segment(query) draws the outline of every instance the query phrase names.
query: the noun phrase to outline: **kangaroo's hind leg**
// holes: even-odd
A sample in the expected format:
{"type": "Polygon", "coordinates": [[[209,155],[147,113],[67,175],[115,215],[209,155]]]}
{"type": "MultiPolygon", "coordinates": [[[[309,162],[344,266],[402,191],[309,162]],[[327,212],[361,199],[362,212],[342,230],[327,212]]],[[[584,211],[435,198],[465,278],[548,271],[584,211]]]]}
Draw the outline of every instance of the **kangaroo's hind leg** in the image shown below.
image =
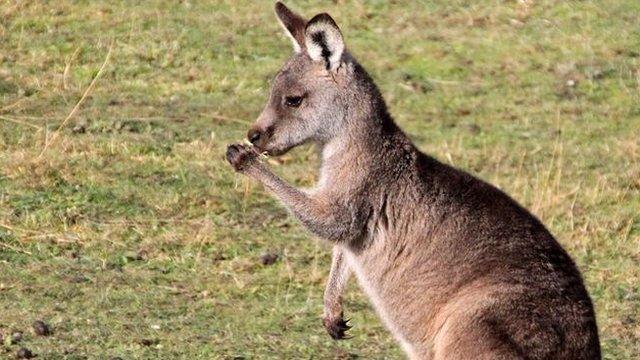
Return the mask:
{"type": "Polygon", "coordinates": [[[517,346],[510,341],[508,337],[482,321],[467,319],[467,322],[447,323],[434,347],[434,360],[469,360],[473,359],[484,360],[499,360],[526,359],[518,350],[517,346]]]}

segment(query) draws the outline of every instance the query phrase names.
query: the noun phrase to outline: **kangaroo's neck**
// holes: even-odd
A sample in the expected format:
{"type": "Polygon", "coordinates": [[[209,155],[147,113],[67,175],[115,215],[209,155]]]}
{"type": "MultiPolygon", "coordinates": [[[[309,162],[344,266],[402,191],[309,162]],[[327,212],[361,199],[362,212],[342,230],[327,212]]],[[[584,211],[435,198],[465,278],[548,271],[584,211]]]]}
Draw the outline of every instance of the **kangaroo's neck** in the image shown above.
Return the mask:
{"type": "Polygon", "coordinates": [[[346,125],[339,134],[321,145],[322,162],[320,170],[320,185],[342,184],[351,183],[357,184],[370,179],[373,174],[390,173],[404,162],[411,161],[407,153],[412,153],[416,151],[410,141],[402,131],[395,123],[389,113],[382,97],[372,80],[364,73],[357,88],[361,102],[347,114],[346,125]]]}

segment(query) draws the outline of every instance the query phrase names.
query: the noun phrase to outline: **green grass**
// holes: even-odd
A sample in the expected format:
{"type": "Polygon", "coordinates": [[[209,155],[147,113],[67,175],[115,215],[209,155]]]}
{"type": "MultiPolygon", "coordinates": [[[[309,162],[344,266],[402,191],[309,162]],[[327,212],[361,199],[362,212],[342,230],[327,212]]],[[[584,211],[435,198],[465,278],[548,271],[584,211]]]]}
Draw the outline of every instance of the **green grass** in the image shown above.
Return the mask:
{"type": "MultiPolygon", "coordinates": [[[[199,1],[30,2],[0,1],[0,332],[25,331],[23,344],[44,359],[169,358],[402,358],[401,353],[354,283],[346,299],[347,316],[353,318],[352,340],[332,342],[321,327],[322,293],[330,260],[328,246],[312,239],[261,187],[233,173],[222,157],[226,144],[240,140],[266,100],[268,81],[292,50],[275,20],[271,2],[199,1]],[[103,62],[113,41],[111,59],[87,100],[38,158],[40,152],[81,96],[103,62]],[[53,336],[40,338],[27,331],[35,319],[43,319],[53,327],[53,336]],[[270,267],[259,264],[263,252],[279,253],[280,261],[270,267]]],[[[498,185],[538,215],[578,262],[595,303],[605,359],[640,358],[640,26],[640,2],[634,0],[598,1],[468,1],[391,2],[373,1],[297,2],[294,7],[308,16],[328,10],[342,27],[348,46],[377,80],[397,121],[425,151],[498,185]]],[[[302,147],[272,166],[289,181],[303,187],[312,183],[317,157],[312,149],[302,147]]],[[[18,345],[0,345],[0,357],[13,357],[18,345]]]]}

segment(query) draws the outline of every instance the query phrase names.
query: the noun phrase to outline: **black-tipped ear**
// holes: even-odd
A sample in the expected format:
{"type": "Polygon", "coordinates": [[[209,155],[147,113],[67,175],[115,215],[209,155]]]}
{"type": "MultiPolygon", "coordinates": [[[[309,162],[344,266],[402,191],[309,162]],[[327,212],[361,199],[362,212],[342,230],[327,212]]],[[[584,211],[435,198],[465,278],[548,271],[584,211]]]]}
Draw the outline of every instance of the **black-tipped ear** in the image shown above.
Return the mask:
{"type": "Polygon", "coordinates": [[[315,61],[325,61],[327,70],[333,70],[338,69],[345,46],[341,32],[334,20],[325,12],[314,17],[307,23],[305,31],[305,43],[308,54],[315,61]]]}
{"type": "Polygon", "coordinates": [[[295,52],[299,54],[304,46],[306,20],[286,7],[282,2],[278,1],[275,5],[275,11],[280,23],[284,29],[286,34],[291,38],[295,52]]]}

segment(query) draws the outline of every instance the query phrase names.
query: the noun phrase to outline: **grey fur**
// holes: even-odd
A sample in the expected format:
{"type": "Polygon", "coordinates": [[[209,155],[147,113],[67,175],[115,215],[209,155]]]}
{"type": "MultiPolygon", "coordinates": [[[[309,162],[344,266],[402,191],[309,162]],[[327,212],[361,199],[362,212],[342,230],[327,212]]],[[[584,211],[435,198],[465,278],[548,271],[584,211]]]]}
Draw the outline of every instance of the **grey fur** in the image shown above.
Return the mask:
{"type": "MultiPolygon", "coordinates": [[[[334,258],[325,296],[324,323],[333,338],[342,338],[347,327],[342,315],[341,296],[351,270],[384,322],[411,359],[600,359],[600,348],[593,306],[574,263],[553,237],[537,219],[500,190],[466,173],[444,164],[420,152],[394,123],[376,86],[366,72],[346,51],[340,54],[339,63],[328,67],[325,59],[337,54],[325,54],[314,62],[304,43],[298,43],[302,51],[295,53],[275,78],[268,103],[251,131],[257,149],[277,156],[305,142],[315,142],[321,150],[322,160],[318,185],[310,191],[299,190],[284,182],[259,161],[253,148],[241,145],[230,145],[226,156],[234,168],[264,184],[314,234],[334,244],[334,258]],[[287,106],[287,97],[304,96],[300,106],[287,106]]],[[[295,39],[302,39],[300,21],[288,24],[286,18],[301,19],[287,10],[285,18],[279,18],[295,39]]],[[[340,35],[334,20],[328,21],[325,13],[322,25],[336,28],[313,27],[340,35]]],[[[340,49],[343,44],[334,43],[327,48],[340,49]]]]}

